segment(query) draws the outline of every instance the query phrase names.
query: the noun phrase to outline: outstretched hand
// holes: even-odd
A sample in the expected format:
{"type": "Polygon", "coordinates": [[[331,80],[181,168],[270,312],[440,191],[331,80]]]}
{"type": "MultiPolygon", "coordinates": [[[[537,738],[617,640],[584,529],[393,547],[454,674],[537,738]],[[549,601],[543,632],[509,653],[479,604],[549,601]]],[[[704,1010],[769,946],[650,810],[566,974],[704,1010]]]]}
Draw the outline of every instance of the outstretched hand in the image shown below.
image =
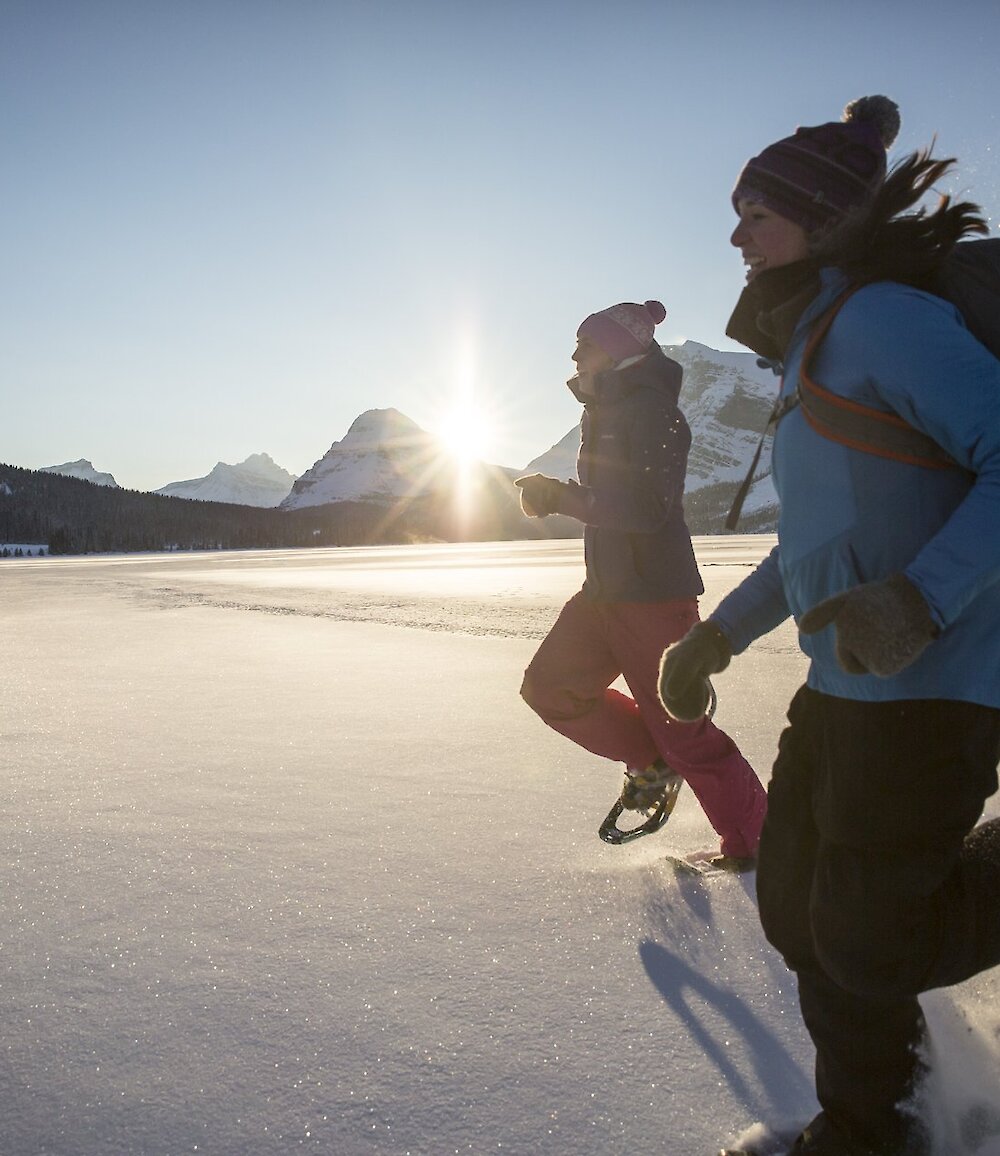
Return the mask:
{"type": "Polygon", "coordinates": [[[539,517],[558,512],[559,499],[564,483],[541,474],[532,474],[515,479],[514,483],[520,490],[520,502],[523,513],[528,517],[539,517]]]}
{"type": "Polygon", "coordinates": [[[893,676],[912,664],[940,633],[926,602],[915,586],[900,573],[882,581],[862,584],[825,600],[805,613],[798,623],[801,632],[810,636],[833,624],[835,631],[835,652],[839,664],[848,674],[870,674],[885,678],[893,676]]]}
{"type": "Polygon", "coordinates": [[[696,623],[685,636],[666,650],[662,657],[659,676],[658,693],[662,706],[675,720],[689,722],[698,720],[707,713],[711,699],[710,676],[723,670],[728,666],[732,656],[732,648],[722,631],[714,622],[709,620],[696,623]]]}

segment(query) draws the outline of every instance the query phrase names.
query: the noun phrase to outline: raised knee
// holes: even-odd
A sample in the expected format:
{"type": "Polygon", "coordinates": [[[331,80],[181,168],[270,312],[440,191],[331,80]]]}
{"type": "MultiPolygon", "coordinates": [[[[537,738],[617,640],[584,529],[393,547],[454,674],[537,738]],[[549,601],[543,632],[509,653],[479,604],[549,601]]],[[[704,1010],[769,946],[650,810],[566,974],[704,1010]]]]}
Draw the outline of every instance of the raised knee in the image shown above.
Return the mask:
{"type": "Polygon", "coordinates": [[[569,721],[579,718],[593,710],[596,700],[579,696],[570,689],[557,683],[551,683],[541,677],[529,666],[524,675],[519,693],[529,707],[545,721],[550,724],[569,721]]]}
{"type": "Polygon", "coordinates": [[[553,688],[537,677],[530,666],[524,674],[520,690],[520,696],[529,707],[544,720],[561,715],[562,697],[553,688]]]}
{"type": "Polygon", "coordinates": [[[520,696],[528,706],[537,711],[537,704],[539,700],[537,687],[530,668],[524,671],[524,674],[520,688],[520,696]]]}

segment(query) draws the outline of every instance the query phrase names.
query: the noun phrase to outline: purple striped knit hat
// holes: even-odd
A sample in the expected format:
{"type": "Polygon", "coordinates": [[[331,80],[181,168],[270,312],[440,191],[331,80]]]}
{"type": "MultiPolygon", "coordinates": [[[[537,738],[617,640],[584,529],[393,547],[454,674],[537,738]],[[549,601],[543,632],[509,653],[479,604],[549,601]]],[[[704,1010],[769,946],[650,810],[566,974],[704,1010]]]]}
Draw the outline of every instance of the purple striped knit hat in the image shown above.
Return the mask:
{"type": "Polygon", "coordinates": [[[620,303],[590,315],[582,322],[577,331],[577,338],[586,337],[600,347],[617,363],[628,358],[645,353],[652,345],[654,327],[665,319],[666,313],[665,307],[657,300],[647,300],[644,304],[620,303]]]}
{"type": "Polygon", "coordinates": [[[864,210],[882,185],[886,175],[886,152],[897,136],[900,126],[899,107],[888,97],[878,95],[859,98],[846,107],[841,121],[810,127],[800,127],[794,134],[769,146],[745,164],[731,196],[735,209],[742,200],[761,204],[812,233],[834,226],[847,216],[864,210]]]}

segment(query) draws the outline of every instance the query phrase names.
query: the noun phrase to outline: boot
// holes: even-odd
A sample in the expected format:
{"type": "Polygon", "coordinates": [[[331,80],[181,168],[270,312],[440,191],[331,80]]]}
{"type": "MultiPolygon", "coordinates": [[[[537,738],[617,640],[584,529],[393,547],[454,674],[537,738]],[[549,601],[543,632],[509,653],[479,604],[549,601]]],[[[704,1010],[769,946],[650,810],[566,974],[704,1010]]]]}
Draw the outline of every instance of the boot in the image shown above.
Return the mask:
{"type": "Polygon", "coordinates": [[[909,1130],[910,1134],[881,1142],[863,1142],[848,1136],[822,1112],[801,1132],[786,1156],[928,1156],[929,1148],[916,1127],[909,1130]]]}
{"type": "Polygon", "coordinates": [[[643,770],[627,768],[621,798],[622,806],[627,810],[646,811],[658,805],[661,799],[668,791],[675,790],[680,786],[681,778],[666,763],[662,758],[658,758],[643,770]]]}

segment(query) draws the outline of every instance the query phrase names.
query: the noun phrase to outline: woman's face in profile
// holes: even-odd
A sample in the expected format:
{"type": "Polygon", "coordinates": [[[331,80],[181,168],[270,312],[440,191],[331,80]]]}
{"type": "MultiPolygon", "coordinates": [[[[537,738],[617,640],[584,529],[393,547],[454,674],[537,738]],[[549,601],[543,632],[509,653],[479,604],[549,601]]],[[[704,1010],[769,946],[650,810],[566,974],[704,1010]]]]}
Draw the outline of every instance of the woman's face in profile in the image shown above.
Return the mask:
{"type": "Polygon", "coordinates": [[[777,268],[805,258],[809,252],[807,234],[802,227],[757,202],[742,200],[738,204],[739,222],[730,239],[732,244],[740,250],[747,269],[746,279],[749,283],[765,269],[777,268]]]}

